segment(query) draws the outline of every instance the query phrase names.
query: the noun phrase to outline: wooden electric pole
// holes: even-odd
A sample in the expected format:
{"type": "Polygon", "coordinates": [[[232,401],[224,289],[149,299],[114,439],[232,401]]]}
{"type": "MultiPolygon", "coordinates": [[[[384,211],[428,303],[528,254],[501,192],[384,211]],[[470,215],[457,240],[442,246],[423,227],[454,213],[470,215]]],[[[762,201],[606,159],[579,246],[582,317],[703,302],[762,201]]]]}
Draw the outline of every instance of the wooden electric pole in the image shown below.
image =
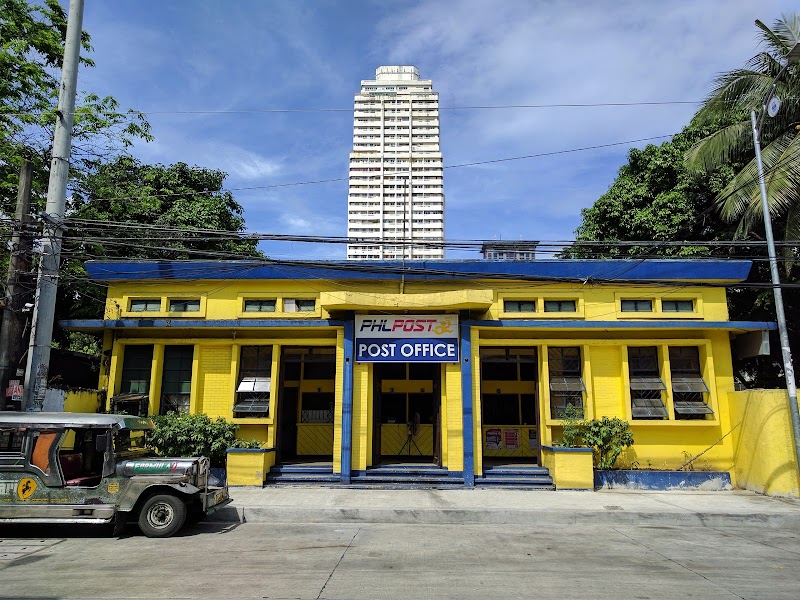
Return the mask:
{"type": "Polygon", "coordinates": [[[31,283],[30,275],[32,244],[29,227],[32,222],[30,213],[32,165],[24,160],[21,167],[15,217],[14,221],[2,320],[0,327],[0,410],[5,410],[7,406],[6,397],[6,390],[11,379],[19,379],[17,370],[28,344],[24,337],[26,322],[26,314],[23,310],[28,299],[33,296],[32,292],[26,285],[31,283]]]}

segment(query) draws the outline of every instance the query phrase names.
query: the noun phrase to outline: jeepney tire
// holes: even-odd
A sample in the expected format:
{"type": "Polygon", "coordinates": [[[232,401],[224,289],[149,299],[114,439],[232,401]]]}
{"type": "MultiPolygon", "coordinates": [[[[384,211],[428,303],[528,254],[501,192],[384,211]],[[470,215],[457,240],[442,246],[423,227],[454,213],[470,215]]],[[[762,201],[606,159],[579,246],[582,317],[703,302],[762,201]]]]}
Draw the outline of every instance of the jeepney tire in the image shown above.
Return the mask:
{"type": "Polygon", "coordinates": [[[187,510],[184,501],[180,498],[171,494],[157,494],[148,498],[143,504],[139,513],[138,520],[139,528],[145,536],[153,538],[164,538],[169,537],[176,533],[185,523],[187,510]]]}

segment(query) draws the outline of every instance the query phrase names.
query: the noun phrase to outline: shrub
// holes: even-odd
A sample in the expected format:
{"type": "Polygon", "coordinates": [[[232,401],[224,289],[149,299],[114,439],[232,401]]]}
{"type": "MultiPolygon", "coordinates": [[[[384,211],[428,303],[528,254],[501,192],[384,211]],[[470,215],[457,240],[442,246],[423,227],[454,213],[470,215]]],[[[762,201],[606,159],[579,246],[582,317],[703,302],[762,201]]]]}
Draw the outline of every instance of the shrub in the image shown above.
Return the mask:
{"type": "Polygon", "coordinates": [[[226,450],[230,447],[241,447],[256,448],[262,445],[257,440],[245,441],[235,438],[239,426],[220,418],[212,420],[205,414],[187,414],[170,412],[166,415],[152,417],[155,427],[148,435],[148,446],[160,456],[205,456],[209,458],[213,467],[221,467],[225,466],[226,450]]]}
{"type": "Polygon", "coordinates": [[[600,419],[582,422],[582,438],[585,445],[593,447],[595,467],[599,469],[612,469],[622,450],[633,445],[634,441],[628,422],[617,418],[604,417],[600,419]]]}
{"type": "Polygon", "coordinates": [[[563,415],[563,431],[561,445],[565,447],[579,447],[583,445],[582,440],[582,422],[583,414],[582,410],[572,405],[567,405],[563,415]]]}
{"type": "Polygon", "coordinates": [[[594,466],[599,469],[612,469],[622,450],[634,444],[633,436],[628,422],[617,418],[601,417],[603,419],[583,420],[581,411],[571,406],[567,406],[563,420],[563,433],[560,445],[566,447],[593,447],[594,466]]]}

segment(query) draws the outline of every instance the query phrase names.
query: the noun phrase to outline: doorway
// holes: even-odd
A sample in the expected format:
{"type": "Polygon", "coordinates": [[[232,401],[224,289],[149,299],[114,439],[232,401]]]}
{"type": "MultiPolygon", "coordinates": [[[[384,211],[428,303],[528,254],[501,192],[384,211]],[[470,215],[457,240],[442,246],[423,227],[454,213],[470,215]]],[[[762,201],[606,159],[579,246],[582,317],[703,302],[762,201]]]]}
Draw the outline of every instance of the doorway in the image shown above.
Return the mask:
{"type": "Polygon", "coordinates": [[[480,348],[481,420],[483,468],[509,463],[540,464],[537,385],[538,379],[538,358],[536,348],[526,347],[519,348],[505,347],[501,348],[480,348]]]}
{"type": "Polygon", "coordinates": [[[284,346],[281,351],[280,364],[280,377],[281,387],[278,426],[278,462],[328,462],[333,460],[333,433],[336,370],[335,347],[292,347],[284,346]]]}
{"type": "Polygon", "coordinates": [[[389,462],[413,462],[441,464],[441,365],[437,363],[375,363],[373,368],[374,398],[373,444],[372,465],[389,462]]]}

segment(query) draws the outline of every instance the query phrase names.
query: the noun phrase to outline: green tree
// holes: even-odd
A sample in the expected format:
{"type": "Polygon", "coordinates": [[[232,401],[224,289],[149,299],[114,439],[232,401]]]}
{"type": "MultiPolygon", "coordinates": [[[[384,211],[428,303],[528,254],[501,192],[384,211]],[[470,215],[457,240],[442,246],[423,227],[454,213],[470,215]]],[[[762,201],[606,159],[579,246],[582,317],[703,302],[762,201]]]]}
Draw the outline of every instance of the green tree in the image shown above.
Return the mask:
{"type": "MultiPolygon", "coordinates": [[[[729,126],[738,116],[732,114],[710,122],[706,121],[701,124],[694,120],[670,141],[629,151],[628,160],[607,192],[590,207],[582,210],[582,221],[576,231],[576,240],[608,242],[600,245],[582,246],[578,244],[565,250],[562,255],[569,258],[610,257],[616,258],[655,257],[756,257],[748,282],[769,282],[768,264],[760,259],[767,255],[763,247],[712,247],[683,244],[656,246],[625,245],[626,241],[659,241],[668,242],[733,240],[737,227],[719,218],[718,199],[744,163],[739,160],[725,163],[712,170],[698,171],[689,170],[684,162],[684,155],[697,141],[729,126]]],[[[741,288],[728,290],[729,317],[735,320],[772,321],[775,317],[772,291],[768,289],[741,288]]],[[[773,343],[773,356],[734,361],[740,383],[756,387],[777,387],[782,385],[779,348],[773,343]]],[[[788,314],[800,309],[797,295],[788,290],[784,297],[788,314]]],[[[794,324],[790,323],[792,345],[798,347],[800,332],[794,324]]]]}
{"type": "MultiPolygon", "coordinates": [[[[800,42],[800,17],[794,13],[776,20],[771,29],[760,21],[756,21],[763,50],[747,62],[746,66],[723,74],[716,79],[713,90],[695,117],[695,122],[702,124],[728,118],[732,122],[697,141],[686,154],[687,165],[693,170],[710,171],[732,162],[744,163],[718,195],[717,199],[723,219],[738,223],[736,237],[744,238],[757,233],[754,229],[763,219],[756,164],[754,157],[750,110],[760,111],[762,101],[779,72],[790,49],[800,42]]],[[[776,224],[776,237],[783,235],[788,239],[800,239],[800,139],[797,128],[800,117],[800,69],[796,65],[787,70],[777,83],[776,93],[782,98],[782,105],[777,117],[765,119],[761,132],[762,154],[770,203],[770,212],[776,224]]]]}
{"type": "MultiPolygon", "coordinates": [[[[130,156],[120,156],[111,162],[98,165],[81,179],[68,202],[68,228],[65,235],[56,319],[103,318],[105,290],[87,279],[84,261],[94,259],[120,259],[255,258],[264,256],[257,249],[258,241],[241,237],[245,224],[242,207],[229,191],[223,190],[225,172],[178,163],[169,166],[144,164],[130,156]]],[[[78,340],[69,332],[57,331],[55,337],[63,347],[73,347],[78,340]]]]}
{"type": "MultiPolygon", "coordinates": [[[[0,207],[7,213],[13,213],[21,159],[29,160],[34,166],[34,202],[42,203],[46,190],[59,87],[60,67],[62,62],[67,16],[57,0],[46,0],[42,3],[29,3],[25,0],[0,0],[0,84],[0,207]]],[[[80,92],[76,106],[70,174],[74,177],[92,168],[98,161],[127,147],[136,139],[150,139],[150,127],[143,114],[133,111],[120,111],[118,102],[112,97],[101,98],[92,93],[80,92]]],[[[82,32],[82,45],[85,52],[91,51],[89,34],[82,32]]],[[[91,59],[82,56],[81,63],[84,68],[93,66],[91,59]]]]}
{"type": "Polygon", "coordinates": [[[720,224],[714,208],[715,199],[735,173],[736,165],[723,165],[712,171],[704,173],[692,173],[683,164],[684,153],[697,141],[725,124],[721,121],[700,126],[692,123],[668,142],[630,150],[627,164],[623,165],[611,187],[592,206],[581,211],[582,221],[576,231],[576,241],[608,241],[609,245],[593,246],[576,245],[564,251],[564,256],[575,258],[592,256],[613,257],[645,256],[653,254],[661,256],[692,256],[709,254],[708,248],[695,246],[648,246],[626,245],[624,241],[668,241],[729,239],[731,232],[727,226],[720,224]]]}

